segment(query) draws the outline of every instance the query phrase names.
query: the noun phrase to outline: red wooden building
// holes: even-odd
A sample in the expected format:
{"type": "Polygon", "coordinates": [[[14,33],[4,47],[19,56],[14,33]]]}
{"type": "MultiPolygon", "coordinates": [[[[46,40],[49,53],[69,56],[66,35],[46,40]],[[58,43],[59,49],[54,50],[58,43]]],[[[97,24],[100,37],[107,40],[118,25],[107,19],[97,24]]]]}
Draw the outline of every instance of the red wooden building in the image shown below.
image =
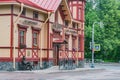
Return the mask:
{"type": "Polygon", "coordinates": [[[51,66],[58,65],[59,61],[64,59],[68,60],[69,59],[75,60],[75,63],[77,67],[83,67],[84,57],[84,14],[85,0],[0,0],[0,29],[0,70],[6,70],[10,68],[13,68],[18,69],[18,64],[23,56],[26,56],[26,60],[30,62],[35,65],[35,69],[46,68],[51,66]]]}

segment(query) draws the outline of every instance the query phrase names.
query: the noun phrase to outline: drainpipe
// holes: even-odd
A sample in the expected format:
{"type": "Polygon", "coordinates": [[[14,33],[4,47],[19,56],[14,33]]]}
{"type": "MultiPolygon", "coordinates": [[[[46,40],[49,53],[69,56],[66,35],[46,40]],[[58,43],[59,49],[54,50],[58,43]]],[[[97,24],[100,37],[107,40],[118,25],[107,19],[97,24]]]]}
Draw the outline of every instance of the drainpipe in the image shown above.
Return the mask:
{"type": "MultiPolygon", "coordinates": [[[[79,36],[78,33],[79,34],[77,30],[77,33],[77,52],[75,56],[76,60],[76,64],[78,68],[78,60],[79,56],[78,47],[79,44],[78,43],[79,38],[78,37],[79,36]]],[[[73,20],[71,18],[71,27],[72,25],[73,20]]],[[[73,54],[72,53],[72,55],[73,55],[73,54]]]]}
{"type": "MultiPolygon", "coordinates": [[[[70,33],[70,41],[72,44],[72,35],[70,33]]],[[[72,28],[73,23],[72,18],[71,21],[70,25],[72,28]]],[[[70,58],[72,58],[72,54],[73,55],[71,51],[70,53],[70,58]]],[[[70,50],[72,50],[72,46],[71,45],[70,50]]]]}
{"type": "MultiPolygon", "coordinates": [[[[76,64],[77,62],[77,67],[79,67],[79,47],[78,46],[82,44],[79,43],[78,45],[79,39],[79,32],[77,27],[77,60],[76,64]]],[[[82,24],[81,22],[80,25],[80,29],[82,25],[82,24]]],[[[82,54],[82,53],[81,52],[81,54],[82,54]]]]}
{"type": "MultiPolygon", "coordinates": [[[[66,29],[64,29],[64,27],[63,27],[63,33],[62,34],[63,37],[62,37],[63,40],[65,40],[65,30],[69,30],[69,26],[66,29]]],[[[66,55],[65,54],[66,54],[66,50],[64,46],[64,51],[63,51],[64,52],[64,57],[63,58],[65,58],[66,55]]],[[[72,26],[72,19],[71,19],[70,26],[72,26]]],[[[68,54],[68,58],[70,58],[70,54],[68,54]]],[[[69,47],[68,47],[68,50],[69,50],[69,47]]],[[[69,45],[69,42],[68,45],[69,45]]],[[[64,45],[65,46],[65,45],[64,45]]],[[[67,52],[68,52],[68,51],[67,52]]]]}
{"type": "Polygon", "coordinates": [[[44,42],[43,40],[42,42],[42,37],[43,33],[42,35],[42,29],[47,22],[51,16],[51,13],[53,12],[48,12],[48,16],[44,23],[41,25],[41,42],[40,49],[41,47],[40,52],[40,68],[42,68],[42,62],[43,64],[42,57],[43,57],[42,53],[42,49],[43,47],[42,46],[44,42]]]}
{"type": "Polygon", "coordinates": [[[76,61],[77,65],[78,68],[78,60],[79,56],[78,47],[79,44],[78,43],[79,37],[78,33],[79,35],[78,31],[78,27],[77,29],[77,63],[76,61]]]}
{"type": "Polygon", "coordinates": [[[16,68],[15,63],[15,44],[16,46],[15,41],[16,35],[15,37],[16,29],[16,24],[19,18],[20,18],[21,12],[22,14],[24,4],[22,2],[21,4],[21,9],[17,17],[14,22],[14,31],[13,29],[14,33],[13,42],[14,40],[13,47],[13,69],[15,69],[16,68]]]}

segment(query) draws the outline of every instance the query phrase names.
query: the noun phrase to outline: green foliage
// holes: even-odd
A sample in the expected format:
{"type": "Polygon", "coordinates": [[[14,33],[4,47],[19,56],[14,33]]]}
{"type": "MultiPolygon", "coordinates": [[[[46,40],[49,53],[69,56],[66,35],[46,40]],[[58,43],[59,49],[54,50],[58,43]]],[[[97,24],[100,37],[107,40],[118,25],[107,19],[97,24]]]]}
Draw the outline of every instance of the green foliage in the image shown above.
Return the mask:
{"type": "Polygon", "coordinates": [[[91,58],[91,50],[89,48],[92,36],[91,33],[92,35],[92,26],[94,22],[98,22],[102,21],[104,25],[103,29],[102,27],[101,29],[98,24],[95,24],[95,43],[97,43],[101,44],[101,51],[99,52],[95,52],[95,58],[98,58],[103,59],[109,61],[119,61],[120,59],[120,50],[119,52],[120,46],[120,13],[119,15],[120,11],[120,1],[118,0],[95,0],[97,5],[95,9],[93,9],[93,2],[91,1],[86,3],[85,14],[86,12],[85,17],[85,57],[87,58],[91,58]]]}

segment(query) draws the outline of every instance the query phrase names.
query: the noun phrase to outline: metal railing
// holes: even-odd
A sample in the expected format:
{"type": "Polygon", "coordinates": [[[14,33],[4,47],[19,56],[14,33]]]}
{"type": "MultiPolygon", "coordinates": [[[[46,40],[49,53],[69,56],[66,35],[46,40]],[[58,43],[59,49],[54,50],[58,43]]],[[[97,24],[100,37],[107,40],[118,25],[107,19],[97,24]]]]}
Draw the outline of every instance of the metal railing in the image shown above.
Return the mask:
{"type": "Polygon", "coordinates": [[[64,60],[60,60],[59,63],[59,69],[62,70],[71,70],[76,68],[75,61],[76,60],[70,59],[62,59],[64,60]]]}

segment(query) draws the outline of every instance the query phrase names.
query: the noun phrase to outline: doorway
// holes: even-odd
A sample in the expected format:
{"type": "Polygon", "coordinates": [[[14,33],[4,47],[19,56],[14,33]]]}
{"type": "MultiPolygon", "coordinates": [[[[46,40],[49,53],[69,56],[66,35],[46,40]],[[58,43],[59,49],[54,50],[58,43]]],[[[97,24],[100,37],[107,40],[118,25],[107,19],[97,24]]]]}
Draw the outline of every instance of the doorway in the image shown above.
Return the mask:
{"type": "Polygon", "coordinates": [[[59,48],[60,44],[53,44],[53,60],[54,66],[59,65],[59,48]]]}

